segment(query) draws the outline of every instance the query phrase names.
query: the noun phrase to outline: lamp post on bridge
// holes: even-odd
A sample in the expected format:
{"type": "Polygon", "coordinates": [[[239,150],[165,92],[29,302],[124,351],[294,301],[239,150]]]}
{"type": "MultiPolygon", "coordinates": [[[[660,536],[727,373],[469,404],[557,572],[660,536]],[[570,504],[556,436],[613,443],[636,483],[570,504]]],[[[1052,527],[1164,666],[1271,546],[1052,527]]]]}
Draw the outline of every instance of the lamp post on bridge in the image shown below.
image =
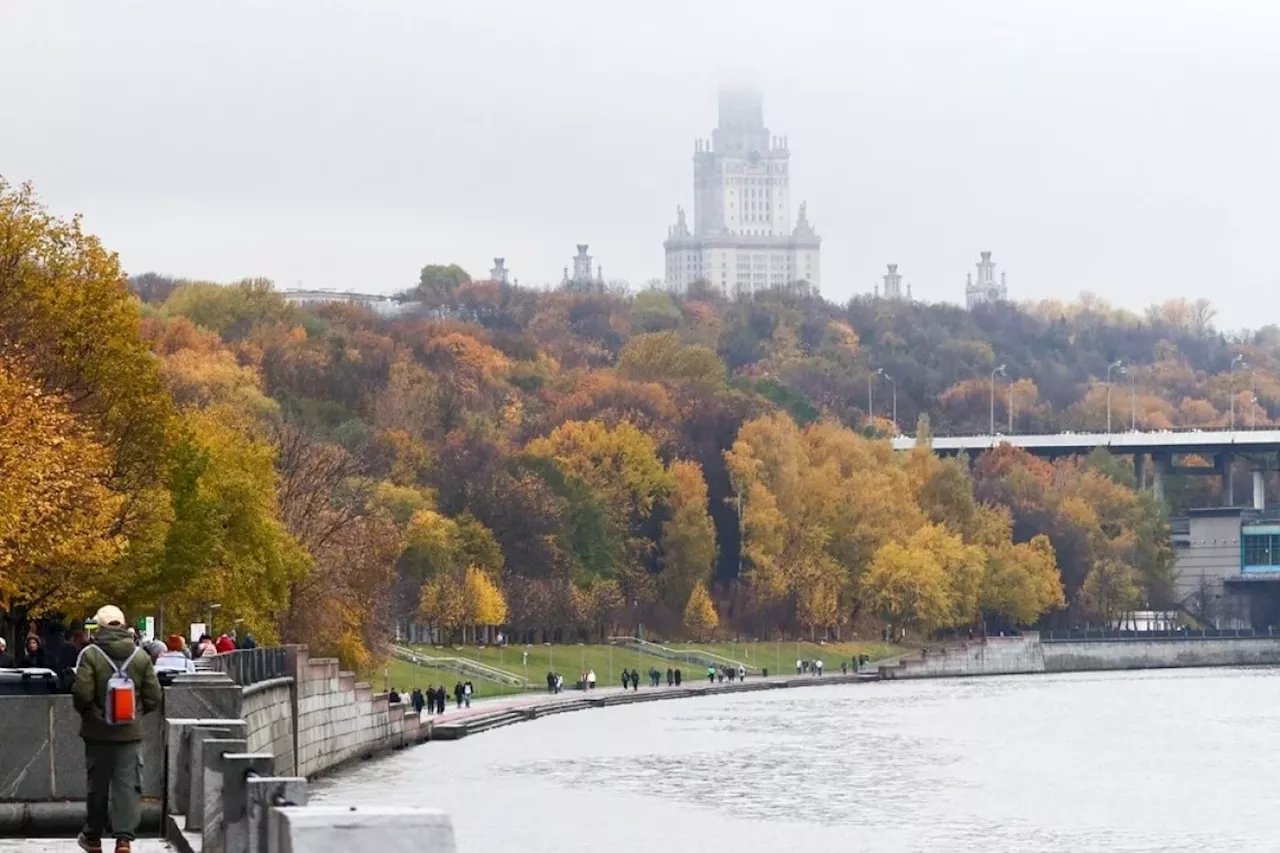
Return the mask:
{"type": "Polygon", "coordinates": [[[1131,432],[1136,432],[1136,371],[1131,370],[1129,373],[1131,381],[1131,432]]]}
{"type": "Polygon", "coordinates": [[[995,378],[997,374],[1007,376],[1005,364],[1001,364],[991,372],[990,383],[990,435],[995,436],[994,420],[995,378]]]}
{"type": "Polygon", "coordinates": [[[896,383],[893,378],[881,370],[881,374],[885,380],[891,384],[892,390],[892,414],[893,436],[898,435],[897,420],[897,402],[896,383]]]}
{"type": "Polygon", "coordinates": [[[1112,411],[1111,402],[1111,390],[1112,386],[1111,377],[1112,370],[1119,370],[1122,374],[1124,371],[1122,360],[1117,360],[1108,366],[1106,383],[1107,387],[1107,433],[1109,436],[1112,432],[1112,420],[1111,415],[1112,411]]]}
{"type": "Polygon", "coordinates": [[[881,367],[868,375],[868,400],[867,413],[868,425],[870,426],[873,419],[873,384],[875,377],[885,374],[881,367]]]}
{"type": "Polygon", "coordinates": [[[1230,429],[1234,432],[1235,424],[1235,403],[1234,374],[1237,364],[1244,368],[1248,367],[1242,354],[1237,354],[1232,360],[1229,371],[1230,389],[1230,429]]]}

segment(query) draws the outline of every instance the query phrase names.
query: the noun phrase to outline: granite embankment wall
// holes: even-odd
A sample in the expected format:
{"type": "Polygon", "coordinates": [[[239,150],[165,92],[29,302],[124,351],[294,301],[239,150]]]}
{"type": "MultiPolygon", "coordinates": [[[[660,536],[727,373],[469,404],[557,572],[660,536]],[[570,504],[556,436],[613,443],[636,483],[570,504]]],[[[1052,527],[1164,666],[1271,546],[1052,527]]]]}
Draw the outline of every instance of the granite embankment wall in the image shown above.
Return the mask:
{"type": "Polygon", "coordinates": [[[926,678],[960,676],[1192,667],[1280,665],[1280,637],[1228,638],[1183,637],[1150,639],[1043,641],[1033,632],[1021,636],[978,639],[925,650],[917,657],[904,658],[895,665],[884,665],[879,670],[883,678],[926,678]]]}
{"type": "Polygon", "coordinates": [[[1060,672],[1188,667],[1207,667],[1269,665],[1280,664],[1280,638],[1177,638],[1038,642],[1043,650],[1044,672],[1060,672]]]}

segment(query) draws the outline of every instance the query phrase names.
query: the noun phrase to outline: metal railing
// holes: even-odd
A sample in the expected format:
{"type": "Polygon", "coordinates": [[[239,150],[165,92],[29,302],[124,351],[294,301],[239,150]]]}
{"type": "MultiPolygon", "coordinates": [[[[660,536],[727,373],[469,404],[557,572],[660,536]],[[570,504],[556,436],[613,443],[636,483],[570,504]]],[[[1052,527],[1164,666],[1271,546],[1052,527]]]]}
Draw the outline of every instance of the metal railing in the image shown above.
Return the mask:
{"type": "Polygon", "coordinates": [[[1271,627],[1263,629],[1186,629],[1141,631],[1127,630],[1079,629],[1041,631],[1040,636],[1041,642],[1116,641],[1143,640],[1197,640],[1207,638],[1234,639],[1259,638],[1273,638],[1278,636],[1271,627]]]}
{"type": "Polygon", "coordinates": [[[288,676],[287,650],[279,647],[264,647],[231,651],[214,655],[206,655],[197,659],[197,669],[209,669],[222,672],[229,676],[233,682],[243,687],[271,679],[288,676]]]}

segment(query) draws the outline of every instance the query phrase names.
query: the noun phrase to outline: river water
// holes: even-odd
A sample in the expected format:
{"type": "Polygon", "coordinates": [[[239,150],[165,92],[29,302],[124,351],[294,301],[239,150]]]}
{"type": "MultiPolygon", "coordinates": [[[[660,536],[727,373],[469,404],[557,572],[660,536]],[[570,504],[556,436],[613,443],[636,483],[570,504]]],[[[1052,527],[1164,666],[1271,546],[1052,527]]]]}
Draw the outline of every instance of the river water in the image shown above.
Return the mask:
{"type": "Polygon", "coordinates": [[[695,698],[564,714],[450,742],[430,743],[365,764],[316,785],[314,801],[416,805],[443,808],[454,820],[459,853],[557,853],[607,850],[611,853],[676,853],[826,851],[1055,851],[1280,850],[1280,669],[1208,669],[889,682],[695,698]]]}

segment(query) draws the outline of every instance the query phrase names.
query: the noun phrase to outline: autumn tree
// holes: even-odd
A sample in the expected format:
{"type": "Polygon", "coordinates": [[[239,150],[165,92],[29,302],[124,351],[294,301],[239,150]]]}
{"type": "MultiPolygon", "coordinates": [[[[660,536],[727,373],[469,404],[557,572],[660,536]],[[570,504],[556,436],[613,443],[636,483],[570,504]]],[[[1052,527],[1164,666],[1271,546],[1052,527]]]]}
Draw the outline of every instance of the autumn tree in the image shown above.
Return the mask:
{"type": "Polygon", "coordinates": [[[700,581],[694,585],[684,610],[684,624],[694,637],[701,641],[719,626],[719,617],[704,582],[700,581]]]}
{"type": "Polygon", "coordinates": [[[707,511],[707,488],[699,465],[678,459],[670,468],[674,487],[668,500],[670,517],[663,525],[661,544],[663,554],[661,578],[663,599],[674,612],[679,612],[681,602],[687,602],[695,586],[709,580],[714,565],[716,553],[715,530],[707,511]]]}

